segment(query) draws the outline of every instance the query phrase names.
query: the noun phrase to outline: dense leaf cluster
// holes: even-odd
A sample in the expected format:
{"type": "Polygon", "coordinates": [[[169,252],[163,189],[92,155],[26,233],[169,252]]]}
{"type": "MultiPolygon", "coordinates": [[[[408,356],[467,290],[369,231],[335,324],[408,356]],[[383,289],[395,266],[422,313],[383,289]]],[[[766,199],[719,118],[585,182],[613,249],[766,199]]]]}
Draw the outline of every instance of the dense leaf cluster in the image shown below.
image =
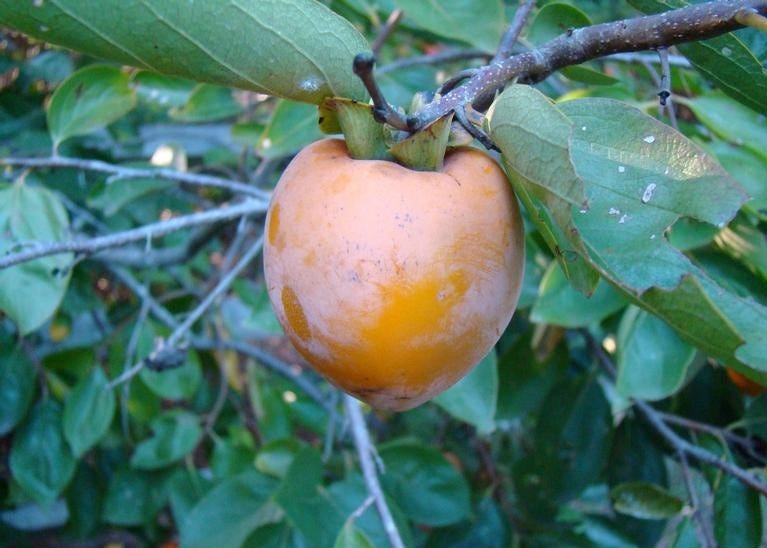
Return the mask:
{"type": "MultiPolygon", "coordinates": [[[[86,541],[155,544],[178,541],[184,546],[386,546],[387,534],[368,492],[337,391],[310,372],[285,340],[270,307],[257,260],[185,331],[182,324],[261,236],[264,198],[296,150],[321,137],[315,105],[328,95],[365,98],[350,63],[396,6],[407,14],[380,51],[378,79],[389,102],[405,106],[418,91],[432,90],[449,76],[492,55],[518,2],[495,0],[196,1],[0,0],[0,102],[0,259],[60,242],[91,240],[239,203],[237,182],[254,189],[252,211],[156,237],[145,235],[83,254],[62,251],[0,269],[0,544],[33,545],[86,541]],[[478,49],[473,60],[403,64],[401,60],[478,49]],[[135,177],[123,168],[158,166],[182,175],[135,177]],[[183,174],[214,175],[223,185],[183,179],[183,174]],[[48,166],[27,168],[22,157],[49,158],[48,166]],[[79,167],[57,167],[57,156],[87,162],[79,167]],[[90,159],[113,167],[93,170],[90,159]]],[[[538,546],[692,546],[709,537],[724,546],[760,546],[765,535],[759,494],[722,469],[681,454],[635,404],[648,401],[656,417],[685,440],[740,469],[753,469],[759,482],[767,459],[767,396],[747,397],[727,378],[726,367],[767,385],[767,36],[750,29],[679,47],[670,75],[675,120],[658,110],[659,68],[654,57],[608,58],[565,69],[533,88],[515,84],[498,96],[484,123],[526,213],[526,273],[518,312],[494,350],[462,381],[432,402],[402,414],[370,413],[368,423],[380,460],[379,476],[397,528],[407,546],[538,546]]],[[[533,48],[573,27],[682,6],[677,0],[538,2],[518,47],[533,48]]]]}

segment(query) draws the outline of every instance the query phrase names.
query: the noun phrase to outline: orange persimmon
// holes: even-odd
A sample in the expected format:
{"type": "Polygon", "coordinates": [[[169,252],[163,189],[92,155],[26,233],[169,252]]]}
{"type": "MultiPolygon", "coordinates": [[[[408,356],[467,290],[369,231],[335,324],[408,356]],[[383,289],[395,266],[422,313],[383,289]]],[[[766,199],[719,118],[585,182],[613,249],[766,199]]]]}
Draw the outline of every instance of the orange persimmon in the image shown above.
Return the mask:
{"type": "Polygon", "coordinates": [[[415,171],[390,161],[350,159],[343,140],[325,139],[303,149],[287,167],[275,190],[267,217],[264,257],[267,288],[275,312],[288,337],[308,363],[335,385],[378,408],[398,411],[412,408],[442,392],[463,377],[494,346],[512,317],[519,295],[524,263],[524,244],[522,223],[513,192],[501,168],[485,153],[468,147],[447,152],[440,172],[415,171]]]}

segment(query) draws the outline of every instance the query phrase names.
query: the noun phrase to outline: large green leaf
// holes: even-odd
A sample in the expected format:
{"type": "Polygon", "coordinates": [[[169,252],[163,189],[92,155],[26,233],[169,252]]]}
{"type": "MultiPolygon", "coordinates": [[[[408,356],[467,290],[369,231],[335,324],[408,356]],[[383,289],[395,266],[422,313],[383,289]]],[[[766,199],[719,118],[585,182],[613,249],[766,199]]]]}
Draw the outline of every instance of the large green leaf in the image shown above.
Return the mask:
{"type": "Polygon", "coordinates": [[[545,5],[540,9],[533,19],[526,37],[532,43],[538,46],[566,32],[570,29],[588,26],[592,23],[587,14],[572,5],[558,2],[553,2],[545,5]]]}
{"type": "Polygon", "coordinates": [[[387,492],[394,498],[405,513],[415,522],[433,526],[447,525],[458,521],[468,516],[470,512],[469,488],[465,479],[445,458],[437,449],[405,440],[392,442],[380,448],[380,455],[386,466],[386,473],[381,477],[387,492]]]}
{"type": "Polygon", "coordinates": [[[307,447],[300,451],[293,460],[274,498],[286,514],[288,519],[302,534],[311,546],[332,546],[344,523],[345,516],[331,502],[330,495],[321,483],[323,470],[320,456],[314,448],[307,447]]]}
{"type": "MultiPolygon", "coordinates": [[[[38,259],[0,270],[0,309],[16,322],[21,334],[26,334],[38,328],[51,317],[58,307],[68,287],[73,256],[70,252],[38,259]]],[[[29,185],[20,180],[11,186],[0,184],[0,255],[16,251],[33,242],[55,242],[67,239],[69,223],[66,211],[57,197],[46,189],[29,185]]]]}
{"type": "Polygon", "coordinates": [[[697,369],[692,366],[696,353],[695,349],[680,339],[676,333],[662,320],[635,307],[630,307],[624,315],[618,332],[618,363],[617,389],[622,396],[650,400],[662,399],[676,392],[697,369]]]}
{"type": "Polygon", "coordinates": [[[275,512],[268,503],[275,488],[275,481],[252,470],[229,478],[206,494],[188,514],[180,526],[181,544],[187,548],[221,546],[241,546],[250,533],[261,525],[275,521],[275,512]]]}
{"type": "Polygon", "coordinates": [[[61,429],[61,408],[58,403],[48,400],[37,405],[14,437],[10,455],[10,468],[13,478],[32,499],[42,504],[52,502],[69,482],[74,475],[76,462],[64,440],[61,429]]]}
{"type": "Polygon", "coordinates": [[[276,158],[290,155],[306,145],[322,137],[322,134],[318,127],[317,109],[296,102],[282,100],[274,110],[268,124],[260,136],[256,145],[256,149],[260,156],[267,158],[276,158]]]}
{"type": "Polygon", "coordinates": [[[80,456],[98,442],[106,434],[114,415],[116,404],[113,390],[107,388],[108,382],[103,370],[97,366],[92,372],[81,380],[67,398],[64,409],[63,422],[64,434],[75,456],[80,456]]]}
{"type": "Polygon", "coordinates": [[[365,99],[364,87],[352,72],[352,62],[355,55],[368,49],[367,43],[351,24],[314,0],[235,0],[223,3],[204,0],[47,0],[38,3],[0,0],[0,22],[37,38],[103,58],[161,73],[227,86],[232,86],[317,104],[327,95],[365,99]]]}
{"type": "MultiPolygon", "coordinates": [[[[757,370],[767,371],[767,310],[752,300],[741,298],[720,286],[669,243],[664,236],[666,229],[683,216],[722,227],[733,217],[746,198],[742,188],[708,155],[678,132],[626,104],[606,99],[581,99],[563,103],[557,108],[577,128],[570,135],[569,150],[575,173],[584,186],[590,207],[577,210],[571,206],[569,217],[563,217],[559,195],[549,191],[546,199],[559,209],[556,218],[542,201],[534,204],[533,221],[547,215],[547,223],[558,222],[560,233],[584,244],[588,251],[572,246],[584,260],[641,306],[660,316],[686,340],[757,380],[761,374],[757,370]]],[[[504,161],[521,196],[546,189],[543,185],[530,185],[529,178],[550,179],[550,166],[544,166],[520,178],[516,163],[529,168],[530,159],[519,159],[510,140],[519,136],[503,131],[510,126],[506,120],[521,105],[518,101],[502,109],[496,108],[491,123],[492,136],[503,151],[504,161]]],[[[539,141],[539,145],[561,150],[561,142],[552,145],[539,141]]],[[[561,176],[572,187],[570,172],[561,176]]]]}
{"type": "Polygon", "coordinates": [[[497,354],[493,348],[481,362],[472,369],[470,373],[449,389],[436,397],[433,401],[453,416],[475,426],[480,434],[490,434],[495,426],[494,422],[498,393],[498,379],[497,354]]]}
{"type": "Polygon", "coordinates": [[[463,42],[491,52],[497,48],[506,24],[504,14],[503,3],[499,0],[394,0],[397,7],[403,9],[405,14],[405,23],[413,25],[442,37],[463,42]]]}
{"type": "Polygon", "coordinates": [[[570,155],[569,144],[573,130],[573,124],[541,93],[527,86],[511,86],[501,95],[492,108],[490,127],[491,136],[502,150],[505,167],[520,184],[515,186],[516,192],[548,245],[554,252],[568,279],[578,290],[587,295],[593,292],[599,278],[584,260],[586,250],[573,223],[570,212],[574,204],[584,212],[588,206],[583,182],[576,173],[570,155]]]}
{"type": "MultiPolygon", "coordinates": [[[[748,47],[735,34],[729,33],[712,39],[682,44],[677,47],[690,61],[694,67],[731,97],[755,110],[767,115],[767,76],[760,61],[748,47]]],[[[629,0],[629,4],[646,13],[656,13],[689,5],[686,0],[629,0]]]]}
{"type": "Polygon", "coordinates": [[[47,109],[47,117],[48,127],[55,147],[69,137],[86,134],[101,128],[118,119],[132,109],[136,103],[135,91],[129,86],[129,76],[115,67],[104,65],[91,65],[77,71],[64,81],[56,90],[51,99],[47,109]]]}

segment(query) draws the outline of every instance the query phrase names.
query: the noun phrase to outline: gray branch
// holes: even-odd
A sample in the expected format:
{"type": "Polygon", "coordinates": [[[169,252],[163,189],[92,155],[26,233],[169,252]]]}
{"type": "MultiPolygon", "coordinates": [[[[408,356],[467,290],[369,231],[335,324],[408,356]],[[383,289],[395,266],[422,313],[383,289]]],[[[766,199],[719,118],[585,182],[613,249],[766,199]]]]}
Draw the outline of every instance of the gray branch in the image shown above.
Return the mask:
{"type": "Polygon", "coordinates": [[[184,172],[163,168],[136,168],[110,164],[102,161],[54,156],[45,158],[0,158],[0,165],[19,167],[38,168],[72,168],[109,174],[119,179],[158,178],[177,182],[193,186],[219,188],[235,194],[240,194],[269,201],[270,193],[247,183],[209,175],[184,172]]]}
{"type": "Polygon", "coordinates": [[[461,105],[482,103],[515,78],[524,83],[533,83],[541,81],[559,69],[617,53],[651,50],[714,37],[744,27],[738,18],[746,9],[758,14],[767,14],[767,0],[722,0],[693,5],[664,13],[590,26],[571,30],[537,48],[498,61],[481,68],[467,83],[436,99],[408,118],[408,124],[411,130],[418,130],[456,109],[461,105]]]}
{"type": "Polygon", "coordinates": [[[212,223],[234,219],[243,216],[261,214],[266,211],[268,203],[263,200],[250,198],[235,205],[221,207],[214,210],[191,214],[117,233],[98,237],[61,242],[38,242],[20,243],[27,249],[0,257],[0,270],[5,268],[41,257],[71,252],[89,255],[106,249],[118,247],[134,242],[148,240],[187,228],[212,223]]]}
{"type": "Polygon", "coordinates": [[[349,395],[344,395],[346,414],[350,421],[355,444],[367,489],[374,500],[390,544],[394,548],[405,548],[387,503],[376,472],[373,457],[373,448],[363,414],[357,401],[349,395]]]}

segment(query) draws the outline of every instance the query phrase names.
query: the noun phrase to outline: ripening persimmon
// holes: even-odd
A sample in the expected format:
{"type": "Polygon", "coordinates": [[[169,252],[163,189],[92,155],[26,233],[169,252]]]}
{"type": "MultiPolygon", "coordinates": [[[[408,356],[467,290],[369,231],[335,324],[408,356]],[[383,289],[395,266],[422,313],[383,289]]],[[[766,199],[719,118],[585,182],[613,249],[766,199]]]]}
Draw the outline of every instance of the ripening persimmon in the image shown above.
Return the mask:
{"type": "Polygon", "coordinates": [[[264,256],[267,287],[275,312],[288,337],[306,360],[335,385],[378,408],[398,411],[412,408],[442,392],[468,373],[496,343],[514,313],[523,276],[524,250],[522,222],[511,187],[497,163],[482,151],[466,148],[447,152],[442,170],[433,172],[415,171],[389,161],[350,159],[343,140],[326,139],[304,148],[288,166],[277,185],[267,217],[264,256]]]}
{"type": "Polygon", "coordinates": [[[760,384],[750,379],[744,375],[730,368],[726,368],[726,373],[731,381],[738,389],[742,393],[754,397],[761,395],[765,392],[766,388],[760,384]]]}

